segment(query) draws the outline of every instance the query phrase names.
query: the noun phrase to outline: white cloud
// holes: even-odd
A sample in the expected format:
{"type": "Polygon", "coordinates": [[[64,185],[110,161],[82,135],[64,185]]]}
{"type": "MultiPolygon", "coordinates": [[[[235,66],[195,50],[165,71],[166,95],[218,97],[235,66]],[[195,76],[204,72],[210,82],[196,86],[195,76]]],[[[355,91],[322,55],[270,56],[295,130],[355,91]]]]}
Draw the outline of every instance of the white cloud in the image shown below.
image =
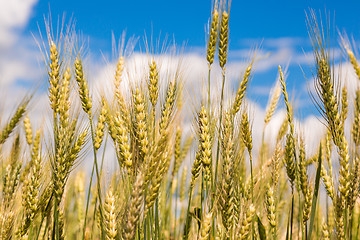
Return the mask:
{"type": "Polygon", "coordinates": [[[27,23],[29,19],[33,6],[36,4],[37,0],[14,0],[8,1],[4,0],[0,2],[0,49],[4,48],[14,44],[14,42],[18,37],[18,33],[15,31],[22,29],[27,23]]]}
{"type": "Polygon", "coordinates": [[[12,0],[10,1],[0,1],[0,86],[4,87],[18,80],[27,81],[39,78],[41,69],[37,63],[41,56],[35,43],[35,41],[29,33],[23,31],[30,18],[32,9],[38,0],[12,0]]]}

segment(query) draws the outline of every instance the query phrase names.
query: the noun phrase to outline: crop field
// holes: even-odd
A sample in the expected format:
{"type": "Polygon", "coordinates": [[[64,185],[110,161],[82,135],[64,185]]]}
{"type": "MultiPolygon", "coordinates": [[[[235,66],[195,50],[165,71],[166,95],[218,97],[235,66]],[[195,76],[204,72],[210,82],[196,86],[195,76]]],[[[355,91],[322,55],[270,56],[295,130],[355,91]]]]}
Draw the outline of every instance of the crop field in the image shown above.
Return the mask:
{"type": "MultiPolygon", "coordinates": [[[[229,42],[231,38],[229,22],[231,16],[230,3],[222,1],[213,3],[207,36],[206,54],[207,70],[202,80],[201,94],[194,94],[189,88],[187,67],[184,67],[181,48],[172,52],[173,45],[165,43],[162,47],[144,46],[145,64],[133,65],[129,63],[133,50],[132,42],[123,37],[116,52],[117,64],[111,70],[111,84],[107,90],[90,88],[86,49],[71,24],[55,31],[49,22],[46,36],[38,41],[46,67],[46,84],[19,97],[23,99],[15,109],[5,109],[13,114],[7,119],[0,114],[0,239],[89,239],[114,240],[171,239],[194,240],[223,239],[227,240],[260,239],[360,239],[360,185],[360,85],[350,89],[335,70],[332,28],[312,10],[307,11],[307,23],[312,49],[314,88],[309,91],[325,131],[314,145],[315,154],[306,150],[307,143],[294,115],[294,92],[287,91],[287,84],[293,80],[286,72],[286,66],[277,66],[278,77],[269,97],[264,119],[255,119],[247,92],[258,62],[257,49],[252,52],[233,92],[227,88],[229,79],[227,70],[229,42]],[[42,111],[43,124],[35,124],[31,115],[35,92],[47,90],[47,103],[49,108],[42,111]],[[265,134],[280,104],[286,109],[280,128],[269,138],[265,134]],[[171,53],[172,58],[181,59],[175,65],[160,57],[161,51],[171,53]],[[262,139],[254,141],[254,129],[262,132],[262,139]],[[104,162],[110,163],[110,170],[104,162]],[[218,81],[217,87],[211,86],[218,81]]],[[[360,82],[360,65],[357,59],[356,48],[345,35],[340,35],[339,48],[343,49],[343,59],[351,63],[353,73],[360,82]]]]}

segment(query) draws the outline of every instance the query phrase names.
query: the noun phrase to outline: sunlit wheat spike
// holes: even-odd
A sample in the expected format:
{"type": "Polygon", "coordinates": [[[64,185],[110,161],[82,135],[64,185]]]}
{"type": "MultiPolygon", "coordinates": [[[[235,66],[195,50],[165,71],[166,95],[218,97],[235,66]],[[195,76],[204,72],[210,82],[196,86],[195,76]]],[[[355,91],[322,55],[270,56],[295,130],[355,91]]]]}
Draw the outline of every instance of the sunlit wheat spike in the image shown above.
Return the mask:
{"type": "Polygon", "coordinates": [[[277,135],[276,141],[277,143],[281,142],[281,141],[285,135],[287,133],[288,129],[289,126],[287,117],[285,117],[281,125],[277,135]]]}
{"type": "Polygon", "coordinates": [[[349,178],[350,180],[349,192],[347,202],[349,209],[352,212],[348,214],[351,216],[352,216],[354,208],[357,198],[359,191],[359,167],[360,161],[358,156],[357,155],[353,161],[353,165],[351,169],[349,178]]]}
{"type": "Polygon", "coordinates": [[[357,90],[356,92],[356,96],[354,100],[354,119],[352,125],[351,133],[352,133],[353,140],[356,146],[359,146],[360,144],[360,90],[357,90]]]}
{"type": "Polygon", "coordinates": [[[33,137],[32,129],[29,117],[27,116],[26,115],[24,119],[23,123],[24,121],[24,125],[26,140],[29,146],[31,146],[32,145],[33,137]]]}
{"type": "Polygon", "coordinates": [[[21,164],[17,163],[13,165],[14,166],[9,165],[6,167],[4,176],[3,185],[3,203],[5,207],[6,208],[7,208],[12,204],[14,200],[14,196],[19,185],[19,181],[21,168],[21,164]]]}
{"type": "Polygon", "coordinates": [[[242,139],[244,143],[249,152],[250,155],[253,147],[252,138],[252,133],[249,121],[247,112],[245,110],[242,115],[241,123],[241,127],[242,139]]]}
{"type": "Polygon", "coordinates": [[[233,132],[233,124],[232,120],[233,120],[229,111],[226,111],[224,115],[223,127],[222,132],[223,132],[222,145],[223,165],[223,172],[226,174],[228,164],[230,166],[228,170],[232,170],[233,158],[233,154],[234,148],[233,150],[234,145],[233,132]]]}
{"type": "Polygon", "coordinates": [[[130,126],[130,113],[128,105],[126,102],[126,99],[123,94],[120,87],[115,91],[115,93],[116,101],[119,107],[119,109],[121,113],[125,123],[126,123],[126,126],[130,126]]]}
{"type": "Polygon", "coordinates": [[[124,229],[122,235],[124,240],[133,240],[136,233],[136,230],[141,213],[141,209],[143,200],[143,195],[144,175],[142,171],[143,170],[140,170],[140,171],[136,177],[131,194],[128,205],[129,207],[128,211],[124,220],[124,229]]]}
{"type": "Polygon", "coordinates": [[[75,143],[70,151],[70,152],[67,165],[68,165],[67,168],[70,169],[73,167],[74,163],[79,156],[80,151],[81,151],[85,144],[87,135],[88,134],[87,130],[84,130],[78,137],[75,142],[75,143]]]}
{"type": "Polygon", "coordinates": [[[58,102],[59,102],[58,110],[60,118],[60,123],[64,129],[67,127],[69,123],[70,107],[71,102],[70,101],[70,83],[71,75],[70,70],[68,67],[63,74],[62,83],[59,93],[59,98],[58,102]]]}
{"type": "Polygon", "coordinates": [[[132,166],[132,154],[130,150],[130,147],[128,133],[124,122],[122,118],[119,113],[116,113],[116,115],[114,118],[114,126],[116,131],[115,140],[117,141],[119,149],[120,156],[125,166],[130,167],[132,166]]]}
{"type": "Polygon", "coordinates": [[[161,132],[167,129],[171,121],[171,118],[174,111],[176,101],[177,87],[177,82],[174,80],[170,82],[170,83],[167,90],[165,102],[162,107],[161,116],[159,127],[159,131],[161,132]]]}
{"type": "Polygon", "coordinates": [[[52,162],[53,171],[52,172],[52,181],[54,194],[57,199],[58,203],[60,203],[64,192],[64,188],[66,184],[66,180],[68,177],[74,165],[79,153],[84,145],[87,133],[85,129],[78,137],[75,133],[76,122],[74,122],[66,129],[59,128],[59,144],[57,153],[52,162]]]}
{"type": "Polygon", "coordinates": [[[118,133],[115,124],[115,119],[114,121],[115,116],[113,116],[113,114],[110,109],[108,105],[107,111],[106,122],[110,137],[111,137],[115,144],[117,140],[117,137],[118,133]]]}
{"type": "Polygon", "coordinates": [[[170,131],[169,130],[165,131],[162,131],[159,138],[156,142],[155,145],[150,154],[145,160],[147,168],[146,167],[144,185],[148,187],[150,180],[155,180],[150,188],[150,190],[156,195],[149,196],[147,202],[153,201],[154,197],[156,197],[164,172],[162,172],[163,170],[167,170],[168,164],[168,150],[169,152],[168,145],[169,135],[170,131]],[[158,171],[161,169],[162,171],[158,171]]]}
{"type": "Polygon", "coordinates": [[[287,117],[288,123],[290,127],[290,134],[293,134],[294,132],[293,127],[294,129],[292,122],[292,109],[290,105],[288,94],[286,88],[286,86],[284,76],[280,65],[279,68],[279,72],[281,88],[284,98],[285,106],[286,104],[287,117]]]}
{"type": "Polygon", "coordinates": [[[170,161],[169,155],[170,151],[168,143],[169,135],[169,131],[163,132],[160,138],[156,144],[156,148],[152,151],[151,158],[150,168],[146,174],[146,185],[149,178],[151,179],[150,188],[146,197],[146,202],[145,215],[150,208],[154,203],[157,197],[158,198],[161,185],[168,170],[170,161]]]}
{"type": "Polygon", "coordinates": [[[201,160],[204,165],[209,165],[211,162],[211,139],[209,121],[208,115],[206,110],[204,106],[202,106],[198,116],[200,135],[199,149],[201,157],[201,160]]]}
{"type": "Polygon", "coordinates": [[[210,212],[206,214],[202,221],[201,226],[199,240],[205,240],[209,239],[210,235],[210,230],[212,225],[213,215],[213,211],[210,211],[210,212]]]}
{"type": "Polygon", "coordinates": [[[144,97],[139,88],[136,88],[134,94],[133,92],[134,106],[135,121],[136,133],[136,139],[139,144],[139,146],[141,153],[140,155],[142,159],[147,153],[148,151],[148,144],[149,142],[148,137],[148,133],[146,121],[146,117],[145,106],[144,97]]]}
{"type": "Polygon", "coordinates": [[[21,237],[26,235],[33,220],[35,216],[38,206],[39,189],[41,176],[41,157],[39,153],[34,160],[31,172],[23,187],[23,206],[25,210],[23,222],[19,230],[19,234],[21,237]]]}
{"type": "Polygon", "coordinates": [[[123,56],[120,56],[117,63],[115,72],[114,81],[115,88],[115,92],[119,90],[120,90],[120,84],[122,80],[122,76],[124,68],[124,65],[125,61],[123,56]]]}
{"type": "Polygon", "coordinates": [[[334,93],[333,81],[331,73],[331,68],[328,61],[326,54],[323,52],[317,52],[315,56],[317,71],[317,75],[315,83],[321,102],[323,106],[324,115],[327,122],[332,135],[332,138],[338,150],[340,167],[339,172],[339,190],[341,194],[341,200],[345,205],[345,198],[347,197],[349,185],[349,161],[348,144],[344,132],[344,125],[341,120],[341,116],[339,113],[338,103],[337,97],[334,93]]]}
{"type": "Polygon", "coordinates": [[[224,70],[225,66],[227,62],[228,41],[229,35],[229,13],[225,10],[224,10],[221,15],[221,19],[219,33],[219,42],[218,46],[219,50],[219,63],[220,67],[224,70]]]}
{"type": "Polygon", "coordinates": [[[213,10],[210,28],[208,43],[207,50],[207,59],[209,66],[211,66],[214,60],[216,46],[218,33],[219,18],[219,14],[218,11],[215,6],[214,10],[213,10]]]}
{"type": "Polygon", "coordinates": [[[232,116],[230,111],[226,111],[224,115],[223,128],[223,138],[221,142],[222,148],[223,163],[222,176],[222,183],[220,191],[220,208],[222,212],[222,218],[225,229],[226,236],[230,237],[234,225],[235,211],[235,194],[234,173],[234,150],[233,127],[232,116]]]}
{"type": "Polygon", "coordinates": [[[106,196],[105,201],[104,209],[105,211],[105,218],[106,234],[107,240],[115,240],[116,238],[117,232],[116,215],[115,196],[113,195],[111,190],[109,190],[106,196]]]}
{"type": "Polygon", "coordinates": [[[269,103],[266,109],[265,117],[264,121],[266,126],[268,124],[275,111],[276,108],[281,94],[281,88],[279,84],[276,84],[275,88],[269,103]]]}
{"type": "Polygon", "coordinates": [[[13,211],[3,211],[0,216],[0,227],[1,225],[0,233],[1,239],[12,239],[14,226],[15,218],[15,212],[13,211]]]}
{"type": "Polygon", "coordinates": [[[181,164],[180,158],[181,156],[181,143],[182,131],[180,127],[178,126],[176,130],[175,136],[174,151],[174,161],[172,173],[172,177],[173,179],[175,175],[178,171],[181,164]]]}
{"type": "Polygon", "coordinates": [[[65,234],[66,229],[65,222],[64,209],[60,209],[59,214],[59,240],[65,240],[65,238],[66,232],[65,234]]]}
{"type": "Polygon", "coordinates": [[[308,191],[308,178],[307,171],[305,163],[306,158],[305,157],[305,144],[303,139],[301,136],[300,140],[299,159],[298,170],[299,168],[299,174],[300,186],[303,194],[305,197],[308,191]]]}
{"type": "Polygon", "coordinates": [[[78,90],[82,105],[83,110],[90,116],[91,114],[92,102],[89,93],[87,82],[84,75],[82,62],[80,58],[81,57],[77,57],[74,64],[75,66],[75,73],[76,81],[78,85],[78,90]]]}
{"type": "Polygon", "coordinates": [[[210,131],[210,123],[209,119],[208,114],[205,107],[203,105],[198,115],[199,131],[199,153],[202,164],[205,170],[205,176],[206,180],[210,180],[210,177],[211,171],[209,167],[211,165],[212,161],[212,143],[210,131]]]}
{"type": "Polygon", "coordinates": [[[202,168],[201,154],[198,152],[194,160],[191,171],[192,175],[192,177],[190,183],[190,189],[192,189],[198,176],[200,175],[200,172],[202,168]]]}
{"type": "Polygon", "coordinates": [[[149,73],[149,79],[148,86],[150,101],[154,109],[158,99],[158,93],[159,75],[158,68],[156,63],[154,59],[150,64],[149,67],[150,68],[149,73]]]}
{"type": "Polygon", "coordinates": [[[282,153],[281,144],[278,142],[275,147],[274,153],[271,159],[272,178],[272,182],[275,189],[278,185],[279,178],[280,172],[280,161],[282,153]]]}
{"type": "Polygon", "coordinates": [[[284,98],[285,106],[286,104],[287,118],[288,124],[290,127],[290,132],[286,135],[285,156],[285,161],[287,173],[289,179],[292,186],[294,185],[296,170],[295,163],[296,158],[295,145],[294,130],[294,126],[292,120],[293,116],[292,115],[292,109],[290,105],[284,77],[281,67],[280,65],[278,69],[279,69],[280,81],[281,87],[284,98]]]}
{"type": "Polygon", "coordinates": [[[245,96],[246,91],[248,84],[251,72],[253,63],[253,60],[247,67],[242,80],[236,94],[234,101],[232,105],[232,114],[235,115],[240,109],[242,103],[245,96]]]}
{"type": "Polygon", "coordinates": [[[271,228],[275,228],[277,226],[276,219],[276,211],[275,200],[274,191],[273,189],[269,184],[267,188],[266,195],[265,204],[267,212],[267,217],[271,228]]]}
{"type": "Polygon", "coordinates": [[[167,172],[169,165],[169,159],[167,155],[168,154],[167,150],[163,150],[166,152],[162,152],[162,157],[158,158],[157,157],[157,162],[158,166],[154,174],[154,175],[151,179],[150,188],[146,197],[146,206],[144,215],[146,215],[151,207],[154,203],[157,198],[158,198],[161,185],[164,179],[164,177],[167,172]]]}
{"type": "Polygon", "coordinates": [[[347,49],[346,48],[347,52],[347,53],[349,57],[351,63],[359,80],[360,80],[360,67],[358,62],[352,50],[348,48],[347,49]]]}
{"type": "Polygon", "coordinates": [[[322,163],[321,170],[321,175],[323,182],[324,186],[328,196],[332,199],[334,199],[335,193],[333,182],[332,176],[331,178],[330,175],[328,175],[327,171],[324,165],[322,163]]]}
{"type": "Polygon", "coordinates": [[[35,134],[35,135],[32,148],[31,159],[36,159],[34,158],[38,157],[39,152],[40,148],[41,135],[42,133],[41,129],[38,129],[35,134]]]}
{"type": "Polygon", "coordinates": [[[105,124],[107,112],[108,107],[107,106],[107,102],[106,104],[104,98],[102,101],[102,105],[99,117],[96,128],[95,133],[94,147],[97,151],[100,147],[103,139],[104,134],[105,124]]]}
{"type": "Polygon", "coordinates": [[[325,240],[330,240],[330,235],[327,223],[324,221],[322,225],[321,233],[322,235],[322,239],[325,240]]]}
{"type": "Polygon", "coordinates": [[[25,113],[26,111],[27,106],[29,102],[29,100],[25,100],[21,105],[19,105],[15,113],[10,120],[0,132],[0,145],[2,145],[10,135],[21,119],[25,113]]]}
{"type": "Polygon", "coordinates": [[[20,135],[17,135],[14,140],[12,145],[8,162],[3,167],[3,171],[4,171],[2,179],[3,179],[2,186],[2,208],[5,210],[10,210],[14,202],[17,190],[20,182],[19,181],[22,166],[21,162],[21,158],[20,152],[21,148],[20,141],[20,135]]]}
{"type": "Polygon", "coordinates": [[[57,45],[52,41],[50,41],[50,55],[48,64],[49,86],[49,95],[50,105],[54,112],[58,111],[57,107],[58,107],[58,98],[60,87],[60,73],[61,61],[58,50],[57,45]]]}
{"type": "Polygon", "coordinates": [[[289,134],[286,136],[285,155],[285,161],[287,174],[291,184],[293,187],[295,180],[295,171],[296,171],[294,159],[295,150],[294,149],[295,146],[293,137],[289,134]]]}
{"type": "Polygon", "coordinates": [[[310,213],[312,202],[312,197],[313,193],[312,190],[312,186],[310,185],[307,189],[306,195],[305,193],[304,195],[304,199],[303,216],[303,223],[306,224],[310,217],[310,213]]]}
{"type": "Polygon", "coordinates": [[[337,96],[334,95],[333,79],[331,77],[331,69],[327,59],[324,57],[320,57],[317,60],[317,80],[315,83],[319,90],[319,94],[322,102],[324,106],[324,110],[326,115],[326,121],[328,122],[330,130],[332,134],[334,143],[338,146],[340,145],[341,138],[343,135],[343,130],[337,102],[337,96]]]}
{"type": "Polygon", "coordinates": [[[347,91],[347,87],[345,85],[342,89],[341,100],[341,111],[340,115],[342,123],[344,123],[347,117],[348,109],[348,100],[347,95],[348,95],[347,91]]]}
{"type": "Polygon", "coordinates": [[[343,204],[339,196],[338,195],[335,201],[335,217],[336,229],[336,233],[337,239],[345,240],[345,223],[344,216],[343,212],[344,208],[343,204]]]}
{"type": "Polygon", "coordinates": [[[243,219],[241,223],[240,232],[240,234],[239,239],[244,240],[248,239],[250,235],[251,231],[251,223],[255,212],[255,208],[254,205],[250,205],[250,207],[245,210],[244,218],[243,219]]]}

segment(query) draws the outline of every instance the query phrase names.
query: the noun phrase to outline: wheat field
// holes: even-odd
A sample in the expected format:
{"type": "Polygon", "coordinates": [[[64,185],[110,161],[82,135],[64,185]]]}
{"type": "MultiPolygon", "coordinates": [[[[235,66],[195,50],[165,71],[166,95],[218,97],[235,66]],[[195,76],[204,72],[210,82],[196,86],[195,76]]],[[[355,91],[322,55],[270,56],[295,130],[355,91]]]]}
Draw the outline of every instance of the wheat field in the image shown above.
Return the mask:
{"type": "MultiPolygon", "coordinates": [[[[186,75],[180,65],[164,74],[160,71],[161,63],[154,51],[147,51],[145,74],[127,84],[124,79],[132,79],[127,63],[130,56],[119,50],[112,78],[111,95],[89,88],[88,73],[84,61],[86,55],[70,26],[55,37],[48,26],[47,37],[40,46],[46,61],[48,102],[51,112],[43,111],[50,121],[36,130],[29,114],[32,110],[33,93],[26,94],[9,119],[0,118],[0,154],[1,168],[0,239],[100,239],[104,240],[159,239],[235,239],[359,239],[360,217],[359,185],[360,149],[360,88],[355,89],[356,97],[348,99],[348,90],[336,73],[327,30],[313,10],[308,12],[307,19],[310,39],[313,45],[315,91],[310,93],[327,130],[316,145],[316,154],[309,154],[305,149],[305,140],[294,119],[293,96],[289,96],[286,83],[291,80],[291,74],[285,82],[284,66],[278,66],[279,77],[269,100],[263,121],[263,137],[259,143],[253,141],[254,118],[250,113],[246,93],[257,62],[256,50],[250,59],[237,88],[229,98],[224,89],[228,78],[226,69],[228,62],[230,3],[222,1],[214,4],[211,14],[206,52],[208,72],[202,83],[203,92],[200,98],[188,99],[191,94],[184,94],[186,75]],[[264,135],[281,100],[285,105],[286,115],[276,136],[268,142],[264,135]],[[104,168],[104,161],[112,161],[115,168],[110,171],[104,168]],[[211,73],[216,66],[221,69],[220,78],[211,73]],[[187,131],[185,119],[190,119],[192,131],[187,131]],[[90,166],[90,172],[80,168],[81,163],[90,166]],[[109,150],[114,152],[112,159],[105,159],[109,150]],[[211,87],[214,81],[220,82],[221,88],[211,87]],[[345,128],[345,121],[351,124],[345,128]]],[[[360,82],[360,66],[351,44],[343,37],[340,45],[360,82]]]]}

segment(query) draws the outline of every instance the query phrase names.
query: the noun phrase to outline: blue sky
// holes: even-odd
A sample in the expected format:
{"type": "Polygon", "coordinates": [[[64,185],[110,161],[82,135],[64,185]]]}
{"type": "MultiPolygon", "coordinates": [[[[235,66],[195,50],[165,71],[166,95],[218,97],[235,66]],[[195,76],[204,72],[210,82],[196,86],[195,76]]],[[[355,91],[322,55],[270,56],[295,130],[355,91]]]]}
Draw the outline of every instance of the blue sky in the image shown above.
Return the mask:
{"type": "MultiPolygon", "coordinates": [[[[189,46],[205,46],[205,33],[204,28],[210,15],[212,1],[195,0],[169,1],[160,0],[146,1],[137,0],[131,1],[72,1],[68,0],[52,1],[40,0],[33,8],[28,28],[30,30],[37,31],[37,23],[42,24],[42,16],[48,13],[50,8],[54,20],[65,12],[68,17],[73,16],[76,20],[77,29],[90,36],[97,39],[104,48],[108,47],[112,30],[118,37],[125,29],[129,35],[143,36],[145,31],[149,34],[153,28],[154,37],[160,33],[174,35],[178,42],[187,42],[189,46]]],[[[245,1],[233,0],[231,8],[231,19],[230,17],[232,46],[240,47],[243,39],[255,39],[289,37],[307,37],[307,33],[305,13],[309,8],[329,12],[332,18],[335,14],[335,23],[341,29],[346,29],[348,33],[360,37],[360,19],[358,12],[360,1],[311,0],[291,1],[282,0],[278,1],[245,1]]]]}

